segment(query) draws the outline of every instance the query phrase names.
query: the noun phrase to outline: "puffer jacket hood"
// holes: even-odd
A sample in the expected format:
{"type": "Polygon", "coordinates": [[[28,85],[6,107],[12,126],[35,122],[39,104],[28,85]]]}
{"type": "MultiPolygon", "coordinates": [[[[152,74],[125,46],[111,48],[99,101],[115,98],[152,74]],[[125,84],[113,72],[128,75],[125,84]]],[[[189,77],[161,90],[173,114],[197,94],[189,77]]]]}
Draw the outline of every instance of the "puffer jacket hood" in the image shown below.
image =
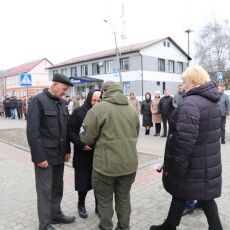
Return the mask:
{"type": "Polygon", "coordinates": [[[114,82],[109,82],[109,85],[104,93],[102,97],[102,100],[105,101],[115,104],[122,105],[128,105],[128,98],[124,95],[120,85],[114,82]]]}
{"type": "Polygon", "coordinates": [[[218,91],[216,84],[212,81],[210,81],[198,87],[192,89],[186,93],[185,93],[184,97],[186,97],[192,95],[199,95],[206,98],[210,100],[210,101],[217,102],[219,101],[221,96],[219,92],[218,91]]]}

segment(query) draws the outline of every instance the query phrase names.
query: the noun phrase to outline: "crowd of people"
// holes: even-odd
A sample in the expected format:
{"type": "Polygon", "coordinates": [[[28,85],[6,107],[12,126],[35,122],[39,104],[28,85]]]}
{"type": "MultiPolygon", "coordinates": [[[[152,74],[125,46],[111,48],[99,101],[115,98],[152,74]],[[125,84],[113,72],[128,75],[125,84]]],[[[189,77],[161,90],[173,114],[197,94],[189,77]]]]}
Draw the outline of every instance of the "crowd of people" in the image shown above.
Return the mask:
{"type": "Polygon", "coordinates": [[[14,96],[5,96],[0,105],[0,115],[1,117],[5,117],[7,119],[26,119],[28,105],[31,101],[32,100],[32,96],[28,97],[28,101],[26,98],[27,97],[22,97],[22,98],[14,96]]]}
{"type": "Polygon", "coordinates": [[[145,93],[145,100],[140,103],[133,92],[128,98],[117,83],[111,81],[103,83],[102,88],[90,91],[86,98],[63,99],[67,91],[73,84],[65,75],[58,73],[54,75],[52,84],[48,90],[33,97],[28,107],[27,120],[27,138],[31,150],[32,162],[34,163],[38,210],[39,230],[54,230],[53,224],[61,223],[66,224],[74,222],[76,217],[66,215],[62,212],[61,205],[63,194],[63,185],[64,163],[70,161],[71,148],[70,141],[74,145],[73,162],[75,181],[75,189],[78,193],[78,200],[76,207],[81,218],[87,218],[88,214],[85,205],[85,201],[88,191],[93,189],[95,197],[95,212],[99,216],[99,230],[113,230],[113,224],[112,218],[114,212],[113,199],[118,220],[116,230],[130,230],[130,217],[131,211],[130,190],[135,178],[138,165],[138,161],[136,145],[140,129],[139,114],[143,116],[142,124],[145,128],[145,135],[149,135],[153,124],[155,129],[154,136],[160,136],[161,128],[161,123],[163,123],[162,137],[167,137],[163,167],[158,170],[162,173],[163,186],[172,197],[170,208],[167,217],[162,225],[152,225],[149,230],[175,230],[180,223],[181,218],[188,205],[198,203],[206,215],[210,230],[223,230],[221,223],[215,199],[221,195],[221,168],[220,143],[225,144],[225,131],[226,117],[229,113],[229,101],[223,92],[224,86],[217,87],[211,80],[207,72],[199,66],[189,66],[182,75],[182,84],[178,86],[178,93],[172,97],[169,90],[165,90],[163,95],[158,91],[154,92],[154,99],[150,93],[145,93]]]}

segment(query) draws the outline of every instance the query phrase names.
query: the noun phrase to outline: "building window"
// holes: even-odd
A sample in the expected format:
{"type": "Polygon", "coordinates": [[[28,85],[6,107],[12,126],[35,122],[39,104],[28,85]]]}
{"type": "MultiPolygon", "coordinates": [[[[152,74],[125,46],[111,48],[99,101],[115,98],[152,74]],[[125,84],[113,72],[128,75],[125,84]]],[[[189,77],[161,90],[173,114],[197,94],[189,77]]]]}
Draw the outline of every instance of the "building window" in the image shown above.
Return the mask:
{"type": "Polygon", "coordinates": [[[170,47],[170,43],[168,41],[167,43],[167,47],[170,47]]]}
{"type": "Polygon", "coordinates": [[[183,72],[183,62],[178,62],[178,72],[179,74],[183,72]]]}
{"type": "Polygon", "coordinates": [[[71,77],[76,77],[77,75],[77,67],[71,67],[71,77]]]}
{"type": "Polygon", "coordinates": [[[166,46],[166,41],[163,41],[163,46],[167,47],[166,46]]]}
{"type": "Polygon", "coordinates": [[[88,66],[86,65],[82,65],[81,68],[81,76],[87,76],[88,74],[88,66]]]}
{"type": "Polygon", "coordinates": [[[111,73],[112,71],[112,61],[110,60],[108,61],[106,61],[105,64],[105,73],[111,73]]]}
{"type": "Polygon", "coordinates": [[[173,73],[175,72],[174,63],[174,61],[170,60],[168,62],[168,72],[173,73]]]}
{"type": "Polygon", "coordinates": [[[58,70],[53,70],[53,75],[59,72],[58,71],[58,70]]]}
{"type": "Polygon", "coordinates": [[[96,75],[100,74],[100,66],[98,62],[97,63],[93,63],[92,66],[92,75],[96,75]]]}
{"type": "Polygon", "coordinates": [[[61,68],[61,73],[65,75],[67,75],[67,68],[63,68],[62,70],[61,68]]]}
{"type": "Polygon", "coordinates": [[[164,72],[165,70],[165,60],[163,59],[158,59],[158,71],[160,71],[164,72]]]}
{"type": "Polygon", "coordinates": [[[123,58],[121,59],[120,60],[120,69],[123,71],[128,71],[129,69],[129,58],[123,58]]]}

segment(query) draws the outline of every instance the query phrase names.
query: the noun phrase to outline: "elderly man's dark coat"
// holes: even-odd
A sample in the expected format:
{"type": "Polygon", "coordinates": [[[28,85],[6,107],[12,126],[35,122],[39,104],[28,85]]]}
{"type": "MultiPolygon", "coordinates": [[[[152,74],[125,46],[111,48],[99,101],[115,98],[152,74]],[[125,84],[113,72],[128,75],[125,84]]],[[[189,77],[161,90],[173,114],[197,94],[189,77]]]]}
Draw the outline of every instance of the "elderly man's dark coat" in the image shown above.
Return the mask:
{"type": "Polygon", "coordinates": [[[166,190],[175,197],[188,200],[192,199],[201,200],[209,200],[221,196],[221,174],[222,170],[221,165],[220,144],[221,128],[221,109],[219,104],[220,96],[214,83],[213,82],[209,82],[193,89],[186,93],[183,102],[173,113],[170,120],[170,133],[167,140],[165,152],[165,157],[163,177],[163,183],[166,190]]]}
{"type": "Polygon", "coordinates": [[[66,153],[70,153],[70,145],[67,139],[67,133],[68,113],[66,108],[66,104],[64,100],[56,98],[48,91],[47,92],[38,94],[33,98],[29,107],[28,106],[27,123],[27,137],[29,145],[31,150],[32,160],[34,163],[38,163],[47,160],[50,165],[56,165],[64,163],[64,157],[66,153]]]}

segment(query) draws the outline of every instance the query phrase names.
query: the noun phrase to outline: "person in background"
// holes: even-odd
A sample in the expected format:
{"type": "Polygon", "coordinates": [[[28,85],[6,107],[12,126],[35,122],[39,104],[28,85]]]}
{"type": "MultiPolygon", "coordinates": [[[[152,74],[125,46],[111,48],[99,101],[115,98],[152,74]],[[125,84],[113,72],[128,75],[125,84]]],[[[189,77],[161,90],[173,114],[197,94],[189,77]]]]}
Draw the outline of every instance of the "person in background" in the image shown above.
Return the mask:
{"type": "Polygon", "coordinates": [[[164,92],[164,96],[160,99],[160,101],[158,105],[158,112],[161,116],[161,117],[163,124],[163,135],[160,137],[167,137],[167,124],[170,116],[173,110],[172,101],[173,99],[171,95],[170,97],[170,92],[167,88],[164,92]]]}
{"type": "Polygon", "coordinates": [[[82,124],[82,131],[80,135],[81,141],[87,145],[91,146],[95,145],[93,161],[92,184],[98,203],[98,212],[100,220],[99,227],[100,230],[113,230],[113,223],[112,219],[114,211],[113,208],[113,197],[115,197],[115,206],[118,222],[116,228],[118,230],[122,229],[126,230],[130,229],[130,217],[131,211],[130,194],[131,186],[135,179],[138,162],[136,146],[139,130],[139,117],[134,108],[129,103],[121,88],[117,83],[110,81],[103,83],[101,90],[103,95],[101,103],[89,110],[82,124]]]}
{"type": "Polygon", "coordinates": [[[27,118],[27,107],[26,98],[25,95],[22,99],[22,113],[24,116],[25,121],[27,118]]]}
{"type": "Polygon", "coordinates": [[[226,122],[226,118],[229,114],[230,110],[230,104],[228,94],[227,96],[224,92],[225,87],[223,85],[219,85],[218,88],[218,90],[221,96],[220,100],[221,110],[221,143],[224,144],[225,144],[225,130],[226,122]]]}
{"type": "MultiPolygon", "coordinates": [[[[87,218],[88,214],[85,207],[85,202],[86,196],[88,191],[92,189],[92,185],[91,181],[92,171],[93,156],[94,146],[89,146],[80,141],[80,134],[81,126],[86,115],[89,110],[94,106],[101,101],[100,97],[102,92],[99,90],[91,90],[88,94],[84,104],[80,107],[75,109],[70,117],[68,124],[68,134],[70,141],[74,144],[74,148],[73,165],[75,172],[75,191],[78,191],[78,210],[80,218],[87,218]]],[[[98,213],[97,206],[97,202],[95,196],[95,212],[98,213]]]]}
{"type": "Polygon", "coordinates": [[[174,109],[178,108],[178,106],[182,103],[184,90],[183,89],[182,84],[179,84],[178,87],[178,91],[174,96],[172,102],[172,106],[173,104],[174,109]]]}
{"type": "Polygon", "coordinates": [[[16,102],[17,106],[17,111],[18,119],[22,119],[22,99],[21,98],[17,98],[16,102]]]}
{"type": "Polygon", "coordinates": [[[180,223],[187,200],[198,200],[200,205],[206,216],[210,230],[223,230],[219,217],[217,205],[214,199],[221,196],[222,169],[220,149],[221,123],[221,110],[219,102],[220,95],[216,86],[211,80],[207,72],[201,66],[189,66],[182,75],[183,87],[185,91],[184,99],[179,107],[173,113],[170,118],[170,126],[169,133],[166,144],[163,171],[163,184],[166,191],[172,195],[171,203],[167,218],[162,225],[152,225],[149,230],[175,230],[180,223]]]}
{"type": "Polygon", "coordinates": [[[39,230],[52,230],[55,228],[50,224],[59,224],[61,223],[66,224],[74,222],[75,218],[74,216],[66,216],[61,209],[61,202],[63,195],[63,185],[64,163],[69,161],[71,149],[70,148],[70,143],[67,138],[68,112],[66,108],[66,104],[63,98],[70,86],[73,86],[72,82],[64,74],[56,73],[53,77],[53,81],[50,86],[49,90],[36,95],[31,101],[28,107],[27,122],[27,137],[30,148],[35,170],[35,176],[37,196],[37,203],[39,223],[39,230]]]}
{"type": "Polygon", "coordinates": [[[77,96],[72,99],[73,103],[73,110],[79,107],[80,107],[80,95],[75,95],[77,96]]]}
{"type": "Polygon", "coordinates": [[[10,105],[11,115],[11,119],[16,119],[17,117],[17,100],[15,96],[12,96],[10,99],[10,105]]]}
{"type": "Polygon", "coordinates": [[[4,109],[5,113],[5,118],[10,118],[11,116],[10,100],[9,96],[6,96],[3,102],[4,109]]]}
{"type": "Polygon", "coordinates": [[[152,120],[151,105],[152,101],[151,99],[151,95],[150,93],[146,93],[145,95],[145,99],[146,100],[142,101],[141,106],[141,113],[143,117],[143,122],[142,124],[144,128],[145,126],[145,135],[149,135],[150,134],[150,130],[153,125],[152,120]]]}
{"type": "Polygon", "coordinates": [[[155,128],[155,132],[154,136],[158,136],[160,135],[161,127],[161,121],[162,123],[161,117],[158,113],[158,105],[160,101],[160,95],[161,95],[160,91],[155,91],[154,95],[155,95],[153,100],[152,101],[151,107],[152,119],[153,124],[154,122],[155,128]]]}
{"type": "Polygon", "coordinates": [[[136,96],[132,91],[130,94],[129,101],[130,105],[132,105],[134,107],[138,114],[140,113],[140,106],[139,102],[136,98],[136,96]]]}

